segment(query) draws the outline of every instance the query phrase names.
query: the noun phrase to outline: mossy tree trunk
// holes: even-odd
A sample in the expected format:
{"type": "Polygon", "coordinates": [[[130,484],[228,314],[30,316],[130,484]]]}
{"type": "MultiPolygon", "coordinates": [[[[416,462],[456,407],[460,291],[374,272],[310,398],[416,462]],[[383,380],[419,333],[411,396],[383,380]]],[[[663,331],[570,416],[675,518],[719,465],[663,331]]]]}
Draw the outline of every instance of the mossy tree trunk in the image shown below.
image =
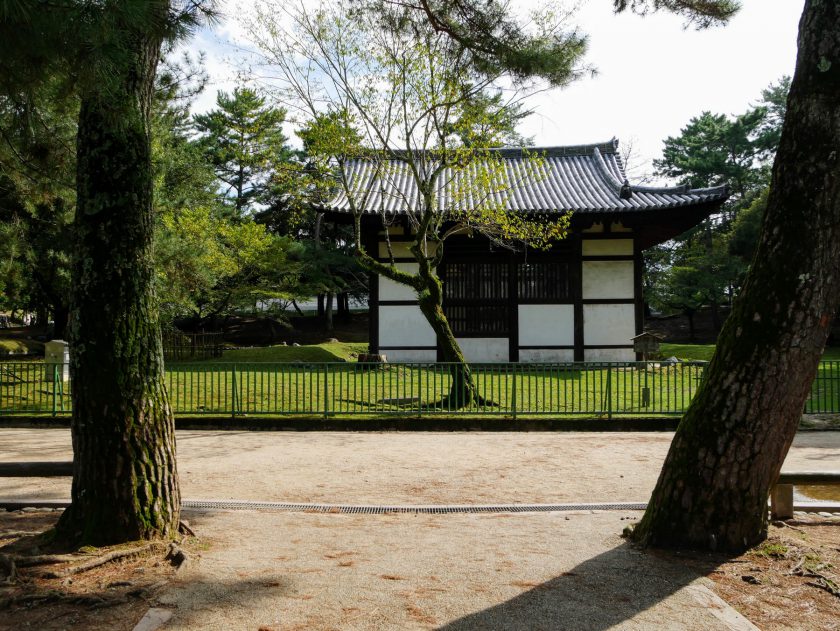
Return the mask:
{"type": "MultiPolygon", "coordinates": [[[[72,436],[74,453],[72,503],[58,524],[59,536],[72,543],[106,544],[171,536],[177,532],[180,498],[175,459],[174,423],[163,381],[162,347],[153,291],[152,241],[153,227],[151,153],[149,131],[149,110],[161,40],[129,30],[126,57],[109,69],[108,89],[88,89],[82,94],[77,139],[77,187],[76,238],[72,280],[71,367],[73,378],[72,436]]],[[[166,3],[160,3],[165,19],[166,3]]]]}
{"type": "Polygon", "coordinates": [[[744,287],[723,330],[703,385],[679,426],[647,510],[633,537],[653,546],[705,548],[740,551],[766,538],[768,514],[767,500],[795,434],[840,297],[840,4],[823,0],[808,0],[800,23],[798,56],[782,137],[773,170],[772,185],[758,249],[744,287]]]}
{"type": "Polygon", "coordinates": [[[423,256],[418,244],[414,244],[412,249],[419,264],[418,302],[421,310],[435,333],[444,362],[450,363],[450,371],[451,381],[449,394],[442,403],[444,407],[459,409],[468,406],[475,401],[481,401],[471,370],[456,339],[443,309],[443,285],[427,258],[423,256]]]}
{"type": "Polygon", "coordinates": [[[429,227],[421,223],[417,240],[409,247],[418,265],[418,274],[413,274],[405,272],[371,257],[361,245],[360,214],[355,219],[355,232],[357,260],[364,269],[413,288],[418,297],[418,305],[435,334],[444,361],[451,364],[450,369],[451,381],[449,395],[440,403],[444,408],[459,409],[468,406],[476,401],[483,401],[478,392],[474,378],[457,341],[443,309],[443,285],[435,270],[442,258],[443,243],[438,243],[435,256],[430,258],[422,245],[424,231],[429,227]]]}

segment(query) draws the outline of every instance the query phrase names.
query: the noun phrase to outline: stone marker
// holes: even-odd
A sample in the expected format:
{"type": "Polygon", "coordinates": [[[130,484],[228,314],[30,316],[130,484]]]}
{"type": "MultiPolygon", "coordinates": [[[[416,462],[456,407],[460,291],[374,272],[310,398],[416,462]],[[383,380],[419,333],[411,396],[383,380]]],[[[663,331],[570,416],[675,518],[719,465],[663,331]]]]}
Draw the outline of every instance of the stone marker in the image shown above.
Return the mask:
{"type": "Polygon", "coordinates": [[[134,628],[133,631],[157,631],[173,617],[173,611],[160,608],[150,608],[134,628]]]}

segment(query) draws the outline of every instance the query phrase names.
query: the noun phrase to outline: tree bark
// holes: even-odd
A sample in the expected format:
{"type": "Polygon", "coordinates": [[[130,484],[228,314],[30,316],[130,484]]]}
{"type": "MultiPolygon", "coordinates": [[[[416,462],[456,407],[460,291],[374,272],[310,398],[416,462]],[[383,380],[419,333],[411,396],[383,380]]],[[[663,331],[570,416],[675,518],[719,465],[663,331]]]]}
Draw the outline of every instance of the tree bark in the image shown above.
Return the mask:
{"type": "MultiPolygon", "coordinates": [[[[175,458],[174,421],[164,386],[162,346],[153,290],[152,236],[153,228],[151,153],[149,131],[149,108],[161,41],[127,25],[126,34],[128,59],[109,69],[108,88],[92,87],[82,93],[77,140],[77,183],[76,240],[73,266],[72,315],[70,330],[73,409],[71,429],[74,452],[72,503],[58,523],[58,535],[70,543],[99,545],[171,536],[178,532],[180,497],[175,458]]],[[[165,20],[167,3],[160,3],[165,20]]]]}
{"type": "Polygon", "coordinates": [[[443,310],[443,286],[435,271],[435,266],[442,255],[443,244],[439,243],[435,264],[430,261],[419,241],[412,243],[410,250],[418,264],[418,274],[412,274],[401,270],[372,258],[361,245],[361,220],[359,214],[354,219],[354,230],[357,260],[361,267],[372,273],[382,275],[394,281],[411,287],[417,294],[419,307],[435,333],[443,361],[450,363],[451,384],[449,393],[440,404],[446,409],[458,409],[469,406],[473,401],[485,401],[479,394],[470,368],[465,359],[443,310]]]}
{"type": "Polygon", "coordinates": [[[411,250],[419,264],[418,275],[419,284],[417,290],[419,307],[435,333],[444,362],[451,363],[449,368],[451,378],[450,391],[447,397],[441,402],[444,408],[459,409],[468,406],[475,401],[484,401],[478,392],[469,364],[468,365],[443,310],[443,285],[418,243],[412,245],[411,250]]]}
{"type": "Polygon", "coordinates": [[[54,323],[53,334],[53,339],[65,339],[69,316],[69,309],[68,305],[61,303],[55,303],[53,306],[53,319],[54,323]]]}
{"type": "Polygon", "coordinates": [[[333,300],[334,294],[331,292],[326,292],[325,297],[324,318],[325,328],[327,332],[332,332],[334,328],[333,319],[333,306],[334,302],[333,300]]]}
{"type": "Polygon", "coordinates": [[[759,243],[747,280],[720,335],[717,350],[706,373],[705,380],[679,426],[647,510],[633,537],[654,546],[707,548],[740,551],[766,538],[769,488],[775,482],[796,431],[840,297],[840,65],[840,5],[826,0],[807,0],[800,24],[799,51],[780,145],[774,166],[769,200],[759,243]]]}

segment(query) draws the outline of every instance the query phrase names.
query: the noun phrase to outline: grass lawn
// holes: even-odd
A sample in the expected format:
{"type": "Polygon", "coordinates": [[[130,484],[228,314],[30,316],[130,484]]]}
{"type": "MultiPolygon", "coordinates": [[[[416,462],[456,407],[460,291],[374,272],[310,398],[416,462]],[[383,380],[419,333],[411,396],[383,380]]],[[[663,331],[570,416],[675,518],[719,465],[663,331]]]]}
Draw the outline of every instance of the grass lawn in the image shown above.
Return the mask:
{"type": "MultiPolygon", "coordinates": [[[[660,354],[665,358],[674,356],[682,360],[695,360],[710,361],[715,348],[715,344],[674,344],[662,343],[660,346],[660,354]]],[[[824,351],[822,359],[825,361],[840,361],[840,347],[827,347],[824,351]]]]}

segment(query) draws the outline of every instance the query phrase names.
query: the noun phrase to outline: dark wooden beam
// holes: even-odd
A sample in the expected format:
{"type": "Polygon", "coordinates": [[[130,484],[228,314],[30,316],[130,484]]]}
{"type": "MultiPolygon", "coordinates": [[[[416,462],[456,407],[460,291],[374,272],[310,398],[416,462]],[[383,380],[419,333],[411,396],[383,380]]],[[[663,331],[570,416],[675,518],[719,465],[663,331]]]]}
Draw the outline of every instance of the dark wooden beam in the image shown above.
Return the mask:
{"type": "Polygon", "coordinates": [[[519,358],[519,330],[518,307],[518,263],[512,252],[508,255],[508,300],[509,334],[508,338],[509,342],[509,362],[518,362],[519,358]]]}
{"type": "MultiPolygon", "coordinates": [[[[643,283],[644,259],[637,240],[634,240],[634,287],[635,309],[635,334],[638,335],[642,333],[644,329],[644,298],[643,283]]],[[[636,353],[636,360],[640,362],[643,358],[642,353],[636,353]]]]}
{"type": "Polygon", "coordinates": [[[573,264],[569,267],[572,276],[571,283],[574,300],[574,361],[584,361],[584,331],[582,291],[582,239],[578,234],[574,238],[576,242],[575,247],[573,264]]]}

